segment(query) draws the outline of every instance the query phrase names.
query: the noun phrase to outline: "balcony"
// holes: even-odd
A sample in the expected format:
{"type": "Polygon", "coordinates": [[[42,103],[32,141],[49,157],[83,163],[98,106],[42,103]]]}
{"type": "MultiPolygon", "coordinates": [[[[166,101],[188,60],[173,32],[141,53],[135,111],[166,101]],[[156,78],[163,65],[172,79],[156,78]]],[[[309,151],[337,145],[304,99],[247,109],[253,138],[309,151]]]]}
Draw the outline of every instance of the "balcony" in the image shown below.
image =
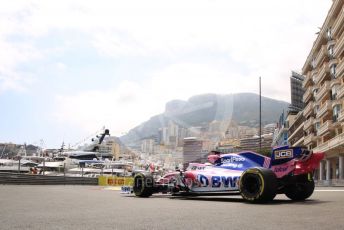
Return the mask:
{"type": "Polygon", "coordinates": [[[312,57],[310,53],[306,60],[303,67],[302,68],[302,73],[304,74],[308,72],[309,70],[310,72],[312,68],[311,63],[311,59],[312,57]]]}
{"type": "Polygon", "coordinates": [[[303,133],[304,122],[302,122],[296,129],[292,131],[289,129],[289,132],[291,132],[290,136],[287,138],[291,139],[295,137],[296,135],[297,134],[298,134],[301,129],[303,133]]]}
{"type": "Polygon", "coordinates": [[[305,92],[303,96],[303,102],[306,103],[312,98],[313,94],[313,87],[308,87],[308,88],[305,92]]]}
{"type": "Polygon", "coordinates": [[[342,105],[342,100],[338,99],[334,100],[332,100],[332,108],[336,106],[337,105],[342,105]]]}
{"type": "Polygon", "coordinates": [[[305,88],[308,86],[312,85],[313,84],[311,72],[308,72],[308,73],[305,77],[304,81],[302,83],[302,87],[305,88]]]}
{"type": "Polygon", "coordinates": [[[322,125],[321,125],[317,132],[317,135],[320,136],[326,134],[328,132],[330,132],[333,121],[332,120],[328,120],[322,125]]]}
{"type": "Polygon", "coordinates": [[[344,120],[344,110],[342,110],[339,115],[338,117],[338,121],[341,122],[343,122],[344,120]]]}
{"type": "Polygon", "coordinates": [[[326,93],[328,93],[330,89],[330,82],[328,81],[326,81],[321,87],[320,89],[315,96],[316,101],[320,101],[323,97],[324,95],[325,97],[326,93]]]}
{"type": "Polygon", "coordinates": [[[316,57],[315,62],[317,67],[322,65],[324,60],[327,59],[328,59],[328,54],[326,53],[328,53],[327,49],[327,45],[322,45],[320,50],[319,51],[319,52],[316,57]]]}
{"type": "Polygon", "coordinates": [[[318,118],[322,117],[327,112],[332,110],[332,102],[329,100],[327,100],[320,108],[317,113],[316,116],[318,118]]]}
{"type": "Polygon", "coordinates": [[[312,128],[312,126],[314,123],[314,119],[312,116],[311,118],[305,121],[304,126],[304,130],[308,130],[311,126],[312,128]]]}
{"type": "Polygon", "coordinates": [[[336,74],[337,78],[341,78],[344,74],[344,60],[343,60],[339,62],[336,69],[336,74]]]}
{"type": "Polygon", "coordinates": [[[332,88],[336,85],[340,85],[341,84],[341,80],[338,78],[334,78],[336,79],[332,79],[330,83],[330,88],[332,88]]]}
{"type": "Polygon", "coordinates": [[[342,8],[334,24],[333,25],[332,32],[334,36],[335,36],[341,32],[343,28],[344,22],[344,9],[342,8]]]}
{"type": "Polygon", "coordinates": [[[344,133],[342,133],[322,144],[313,149],[314,152],[326,152],[326,151],[340,147],[344,144],[344,133]]]}
{"type": "Polygon", "coordinates": [[[317,138],[312,132],[310,135],[306,136],[304,140],[304,144],[306,145],[316,142],[317,138]]]}
{"type": "Polygon", "coordinates": [[[342,85],[338,88],[337,97],[339,99],[341,99],[344,95],[344,85],[342,85]]]}
{"type": "Polygon", "coordinates": [[[302,137],[297,141],[291,146],[303,146],[304,144],[304,137],[302,137]]]}
{"type": "Polygon", "coordinates": [[[318,75],[315,78],[315,84],[321,83],[322,81],[326,76],[329,72],[330,70],[328,64],[329,63],[324,63],[320,70],[318,75]]]}
{"type": "Polygon", "coordinates": [[[303,116],[306,117],[307,117],[312,114],[314,108],[314,104],[313,102],[309,102],[306,106],[304,110],[303,111],[303,116]]]}
{"type": "Polygon", "coordinates": [[[335,58],[336,56],[338,59],[343,52],[344,50],[344,37],[342,34],[342,36],[338,38],[335,47],[334,45],[334,50],[333,54],[335,58]]]}
{"type": "MultiPolygon", "coordinates": [[[[341,9],[342,5],[342,0],[334,0],[332,1],[333,3],[329,11],[328,15],[334,15],[339,13],[337,12],[341,9]]],[[[325,23],[327,21],[326,19],[325,23]]],[[[329,19],[328,20],[329,22],[329,19]]]]}
{"type": "Polygon", "coordinates": [[[333,44],[333,47],[336,43],[336,40],[329,40],[327,44],[327,50],[329,50],[330,46],[332,46],[333,44]]]}
{"type": "Polygon", "coordinates": [[[328,141],[324,143],[319,145],[315,148],[314,147],[313,152],[325,152],[329,150],[329,141],[328,141]]]}

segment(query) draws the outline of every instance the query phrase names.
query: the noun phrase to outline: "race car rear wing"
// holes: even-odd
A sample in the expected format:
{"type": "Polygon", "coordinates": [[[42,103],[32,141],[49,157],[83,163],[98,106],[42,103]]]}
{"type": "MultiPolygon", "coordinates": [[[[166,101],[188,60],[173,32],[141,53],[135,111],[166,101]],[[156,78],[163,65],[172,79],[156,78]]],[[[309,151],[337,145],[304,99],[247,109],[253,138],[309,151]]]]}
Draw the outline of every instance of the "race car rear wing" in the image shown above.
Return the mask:
{"type": "Polygon", "coordinates": [[[280,178],[291,173],[294,175],[297,175],[311,173],[318,167],[320,162],[324,157],[325,153],[314,153],[311,151],[301,147],[294,147],[284,146],[273,149],[271,157],[270,168],[276,175],[279,179],[280,178]]]}

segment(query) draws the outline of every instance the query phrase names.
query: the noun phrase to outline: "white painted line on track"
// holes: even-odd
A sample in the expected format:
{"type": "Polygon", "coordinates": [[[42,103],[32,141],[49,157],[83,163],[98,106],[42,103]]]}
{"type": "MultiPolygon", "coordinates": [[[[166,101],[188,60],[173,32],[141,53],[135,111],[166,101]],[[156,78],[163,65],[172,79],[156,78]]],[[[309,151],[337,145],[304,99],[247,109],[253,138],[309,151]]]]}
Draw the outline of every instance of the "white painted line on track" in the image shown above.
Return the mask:
{"type": "Polygon", "coordinates": [[[104,188],[103,189],[103,190],[107,190],[120,191],[121,189],[121,187],[106,187],[104,188]]]}
{"type": "Polygon", "coordinates": [[[344,190],[313,190],[316,192],[344,192],[344,190]]]}

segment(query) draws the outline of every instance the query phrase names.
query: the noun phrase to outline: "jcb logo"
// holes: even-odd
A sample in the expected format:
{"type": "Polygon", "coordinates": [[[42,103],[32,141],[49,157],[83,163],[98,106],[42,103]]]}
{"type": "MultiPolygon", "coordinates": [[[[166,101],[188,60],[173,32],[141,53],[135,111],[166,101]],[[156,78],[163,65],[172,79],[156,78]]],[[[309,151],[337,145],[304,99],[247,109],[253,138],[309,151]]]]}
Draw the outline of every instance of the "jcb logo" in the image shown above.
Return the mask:
{"type": "Polygon", "coordinates": [[[283,150],[279,151],[276,151],[275,154],[275,159],[280,159],[293,158],[293,151],[291,150],[283,150]]]}

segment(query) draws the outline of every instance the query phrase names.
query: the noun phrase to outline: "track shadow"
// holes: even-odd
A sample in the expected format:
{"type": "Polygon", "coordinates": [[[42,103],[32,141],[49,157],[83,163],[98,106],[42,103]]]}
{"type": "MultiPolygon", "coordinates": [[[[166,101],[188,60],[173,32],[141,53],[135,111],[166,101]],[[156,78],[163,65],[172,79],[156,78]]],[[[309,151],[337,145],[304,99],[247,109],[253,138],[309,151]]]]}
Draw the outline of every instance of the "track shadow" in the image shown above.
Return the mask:
{"type": "MultiPolygon", "coordinates": [[[[209,197],[191,196],[187,196],[183,197],[179,196],[173,196],[175,197],[170,197],[170,199],[181,200],[197,201],[216,202],[220,202],[241,203],[248,204],[252,205],[253,204],[248,202],[243,199],[244,198],[238,197],[209,197]]],[[[300,201],[294,201],[287,199],[276,199],[272,201],[271,202],[258,204],[256,205],[283,205],[287,204],[308,205],[316,205],[325,203],[329,203],[329,201],[325,201],[309,199],[310,200],[300,201]]]]}
{"type": "Polygon", "coordinates": [[[167,199],[171,197],[171,195],[167,194],[155,194],[149,197],[138,197],[132,194],[125,194],[121,195],[122,197],[127,198],[142,199],[160,199],[158,198],[162,199],[160,198],[164,199],[167,199]]]}
{"type": "MultiPolygon", "coordinates": [[[[177,200],[192,201],[215,202],[219,202],[240,203],[253,205],[250,203],[244,200],[241,196],[237,195],[231,196],[206,196],[184,195],[175,195],[171,196],[170,194],[155,194],[147,198],[137,197],[133,194],[126,194],[128,195],[123,195],[121,196],[126,198],[143,199],[166,199],[177,200]]],[[[256,205],[286,205],[290,204],[297,205],[317,205],[326,203],[330,203],[331,201],[312,199],[308,199],[304,201],[294,201],[287,198],[283,199],[277,198],[272,201],[267,203],[259,203],[256,205]]]]}

